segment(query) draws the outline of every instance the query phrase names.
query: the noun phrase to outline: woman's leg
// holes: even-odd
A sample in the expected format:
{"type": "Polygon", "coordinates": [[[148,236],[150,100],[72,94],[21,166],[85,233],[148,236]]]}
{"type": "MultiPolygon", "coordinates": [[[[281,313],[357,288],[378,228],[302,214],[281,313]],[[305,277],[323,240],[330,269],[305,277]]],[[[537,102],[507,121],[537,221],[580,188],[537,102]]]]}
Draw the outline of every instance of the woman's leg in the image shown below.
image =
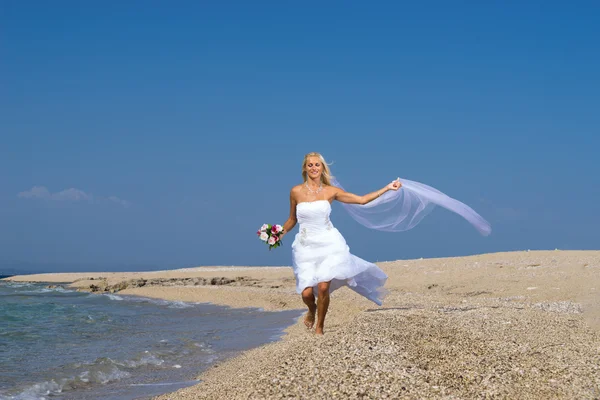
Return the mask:
{"type": "Polygon", "coordinates": [[[316,334],[323,334],[323,330],[325,318],[328,309],[330,296],[329,294],[330,282],[320,282],[318,285],[318,299],[317,303],[318,311],[318,317],[316,329],[316,334]]]}
{"type": "Polygon", "coordinates": [[[309,329],[313,327],[315,320],[315,314],[317,307],[315,303],[315,298],[312,287],[306,287],[302,292],[302,298],[307,307],[309,308],[304,320],[304,323],[309,329]]]}

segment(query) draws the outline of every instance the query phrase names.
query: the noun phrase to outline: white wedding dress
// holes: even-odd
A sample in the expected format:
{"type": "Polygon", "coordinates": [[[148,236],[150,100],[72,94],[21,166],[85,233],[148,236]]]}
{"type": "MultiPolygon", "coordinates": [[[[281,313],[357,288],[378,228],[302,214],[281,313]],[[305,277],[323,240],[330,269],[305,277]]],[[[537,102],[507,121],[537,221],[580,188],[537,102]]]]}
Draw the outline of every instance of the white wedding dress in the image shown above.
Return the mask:
{"type": "Polygon", "coordinates": [[[312,287],[316,296],[318,283],[331,281],[330,293],[344,285],[381,306],[385,292],[383,288],[388,276],[375,265],[351,254],[345,240],[338,230],[333,226],[329,218],[331,211],[331,206],[328,200],[319,200],[315,201],[298,203],[296,208],[297,220],[300,225],[299,230],[292,245],[293,267],[297,285],[296,289],[299,294],[307,287],[312,287]]]}

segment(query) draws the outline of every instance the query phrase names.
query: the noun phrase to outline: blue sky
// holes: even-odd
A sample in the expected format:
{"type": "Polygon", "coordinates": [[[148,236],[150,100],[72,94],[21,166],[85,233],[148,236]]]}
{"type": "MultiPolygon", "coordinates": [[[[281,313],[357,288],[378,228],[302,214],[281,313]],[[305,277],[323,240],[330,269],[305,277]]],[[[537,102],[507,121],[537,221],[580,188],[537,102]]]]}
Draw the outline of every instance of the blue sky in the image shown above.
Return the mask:
{"type": "Polygon", "coordinates": [[[380,188],[397,176],[426,183],[470,205],[492,223],[493,235],[482,238],[467,222],[444,210],[436,210],[414,229],[403,233],[381,233],[359,226],[337,205],[331,217],[356,255],[374,261],[532,249],[599,249],[600,181],[597,154],[600,143],[600,53],[598,49],[600,6],[595,2],[500,1],[410,2],[170,2],[163,1],[83,2],[4,1],[0,7],[0,262],[53,263],[53,269],[76,269],[91,264],[107,269],[129,264],[170,268],[194,265],[291,265],[290,236],[284,246],[269,253],[253,233],[263,222],[284,223],[289,211],[289,189],[300,181],[302,155],[318,150],[332,163],[333,172],[347,189],[361,194],[380,188]]]}

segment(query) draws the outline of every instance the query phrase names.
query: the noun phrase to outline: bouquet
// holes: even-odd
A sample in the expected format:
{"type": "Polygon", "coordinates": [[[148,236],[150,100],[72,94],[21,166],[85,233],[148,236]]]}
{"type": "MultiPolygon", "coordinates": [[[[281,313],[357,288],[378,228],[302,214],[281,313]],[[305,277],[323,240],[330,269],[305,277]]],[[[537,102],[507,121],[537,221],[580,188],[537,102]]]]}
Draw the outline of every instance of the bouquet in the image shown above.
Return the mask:
{"type": "Polygon", "coordinates": [[[263,224],[261,228],[257,232],[258,238],[269,245],[269,250],[281,246],[282,242],[281,241],[281,237],[284,231],[282,226],[280,225],[263,224]]]}

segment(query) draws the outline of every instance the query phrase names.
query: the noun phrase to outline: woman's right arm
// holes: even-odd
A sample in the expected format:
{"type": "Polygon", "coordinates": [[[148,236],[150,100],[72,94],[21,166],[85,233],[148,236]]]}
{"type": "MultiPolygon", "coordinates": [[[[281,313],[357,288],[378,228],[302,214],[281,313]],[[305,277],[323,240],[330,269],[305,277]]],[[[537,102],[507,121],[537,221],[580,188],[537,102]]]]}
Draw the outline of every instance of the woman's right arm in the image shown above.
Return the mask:
{"type": "Polygon", "coordinates": [[[290,193],[290,214],[286,222],[284,223],[283,228],[284,232],[281,238],[295,227],[296,223],[297,223],[296,210],[297,201],[294,194],[294,189],[292,189],[290,193]]]}

